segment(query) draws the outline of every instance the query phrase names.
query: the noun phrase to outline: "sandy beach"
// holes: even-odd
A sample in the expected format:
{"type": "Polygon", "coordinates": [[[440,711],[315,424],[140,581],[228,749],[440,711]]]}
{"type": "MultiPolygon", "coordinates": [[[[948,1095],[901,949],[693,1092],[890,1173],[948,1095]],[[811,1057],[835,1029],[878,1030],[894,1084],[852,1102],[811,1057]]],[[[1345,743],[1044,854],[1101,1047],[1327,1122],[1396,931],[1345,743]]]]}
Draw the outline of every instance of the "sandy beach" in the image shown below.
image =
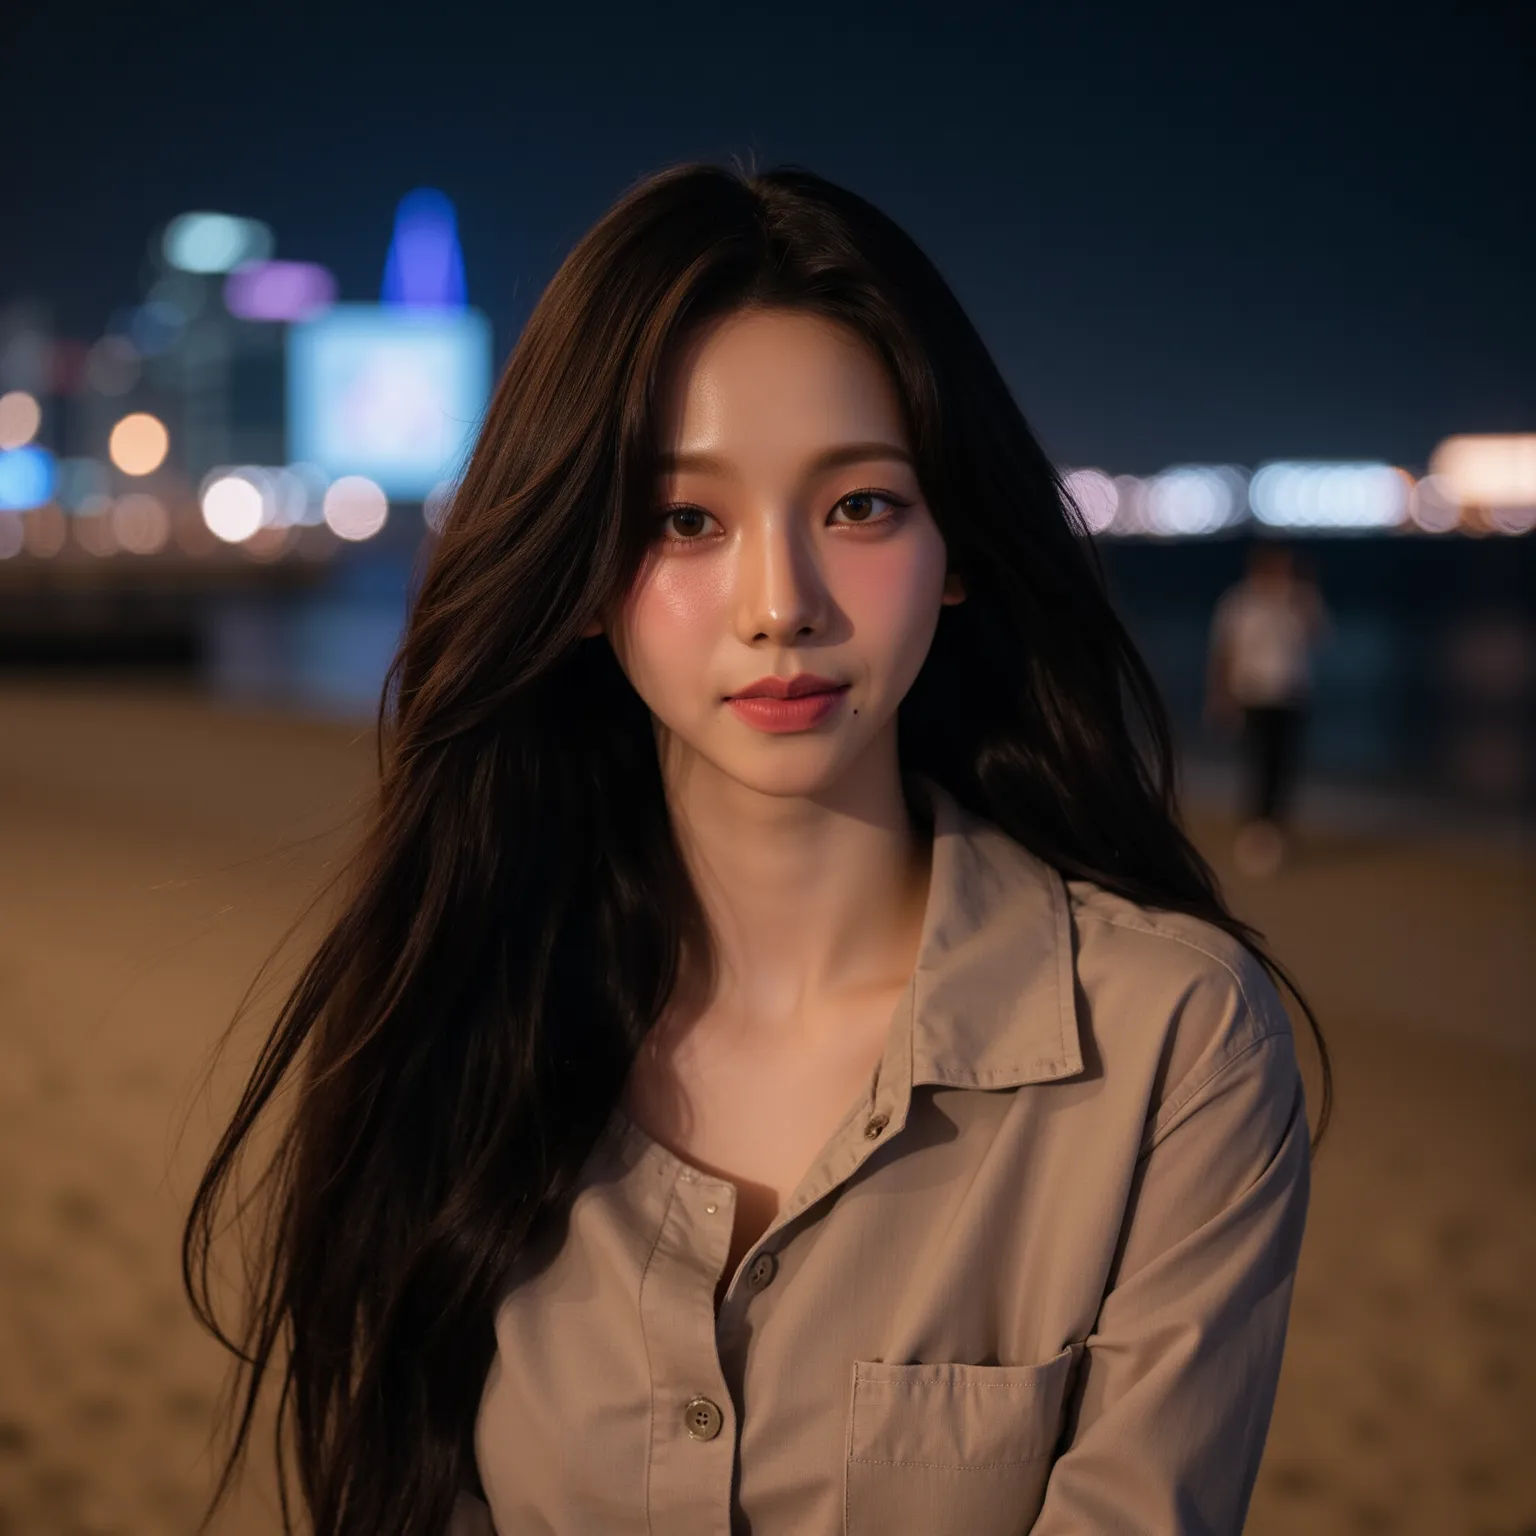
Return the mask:
{"type": "MultiPolygon", "coordinates": [[[[208,1427],[227,1358],[193,1321],[179,1288],[179,1226],[213,1136],[313,927],[298,930],[208,1086],[208,1056],[264,961],[332,870],[373,767],[372,729],[213,706],[180,689],[127,685],[22,685],[0,685],[0,1536],[179,1536],[192,1530],[209,1482],[208,1427]]],[[[1209,809],[1193,818],[1239,912],[1262,928],[1308,990],[1334,1048],[1338,1092],[1334,1126],[1314,1168],[1314,1195],[1280,1393],[1248,1532],[1511,1536],[1536,1533],[1536,1146],[1535,875],[1516,855],[1451,841],[1314,831],[1282,875],[1263,885],[1239,881],[1224,858],[1230,828],[1209,809]]],[[[264,1437],[254,1469],[213,1529],[238,1536],[279,1529],[264,1437]]]]}

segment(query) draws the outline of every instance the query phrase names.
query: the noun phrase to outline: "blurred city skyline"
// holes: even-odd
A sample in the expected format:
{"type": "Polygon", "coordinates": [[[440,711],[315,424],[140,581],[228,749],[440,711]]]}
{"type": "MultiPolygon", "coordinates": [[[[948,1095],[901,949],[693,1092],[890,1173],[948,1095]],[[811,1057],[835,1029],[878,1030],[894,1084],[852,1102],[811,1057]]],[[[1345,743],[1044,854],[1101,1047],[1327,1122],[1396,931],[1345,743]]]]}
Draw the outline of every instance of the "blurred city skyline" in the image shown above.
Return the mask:
{"type": "Polygon", "coordinates": [[[67,14],[36,7],[9,28],[24,68],[13,94],[20,131],[8,178],[10,222],[27,237],[0,245],[0,301],[42,300],[57,335],[91,342],[139,291],[150,242],[177,213],[207,207],[268,222],[280,258],[323,263],[348,299],[377,297],[397,201],[415,185],[441,186],[458,208],[470,301],[491,315],[498,368],[534,300],[573,241],[631,181],[679,159],[799,161],[869,197],[909,228],[957,288],[1053,458],[1143,472],[1184,460],[1256,464],[1276,457],[1380,459],[1419,471],[1445,436],[1530,429],[1533,236],[1519,193],[1528,165],[1520,76],[1521,22],[1514,5],[1289,12],[1283,35],[1265,17],[1194,8],[1152,16],[1127,8],[948,10],[944,29],[893,10],[775,8],[770,28],[671,7],[664,23],[598,8],[563,16],[484,16],[451,2],[421,16],[271,10],[219,20],[177,4],[146,18],[98,6],[67,14]]]}

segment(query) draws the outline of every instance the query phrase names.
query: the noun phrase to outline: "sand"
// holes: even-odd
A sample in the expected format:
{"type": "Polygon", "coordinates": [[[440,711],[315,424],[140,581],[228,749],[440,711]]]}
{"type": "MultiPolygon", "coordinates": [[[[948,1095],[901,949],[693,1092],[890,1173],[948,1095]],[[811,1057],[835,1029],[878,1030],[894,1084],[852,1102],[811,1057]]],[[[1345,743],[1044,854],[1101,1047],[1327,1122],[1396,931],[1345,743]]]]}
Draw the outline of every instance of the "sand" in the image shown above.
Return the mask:
{"type": "MultiPolygon", "coordinates": [[[[372,771],[371,730],[209,705],[177,687],[6,683],[0,690],[0,1536],[152,1536],[190,1532],[209,1482],[209,1422],[227,1362],[186,1309],[178,1277],[179,1225],[213,1134],[298,956],[293,948],[206,1090],[207,1056],[255,974],[345,845],[344,821],[372,771]]],[[[1536,1533],[1536,1351],[1536,1004],[1530,939],[1536,928],[1532,867],[1497,849],[1408,836],[1314,834],[1274,882],[1242,883],[1225,866],[1229,827],[1214,813],[1196,817],[1196,832],[1224,870],[1235,905],[1267,931],[1323,1013],[1338,1072],[1337,1120],[1314,1170],[1314,1196],[1279,1398],[1248,1527],[1250,1533],[1536,1533]]],[[[278,1529],[264,1442],[252,1472],[213,1529],[236,1536],[278,1529]]]]}

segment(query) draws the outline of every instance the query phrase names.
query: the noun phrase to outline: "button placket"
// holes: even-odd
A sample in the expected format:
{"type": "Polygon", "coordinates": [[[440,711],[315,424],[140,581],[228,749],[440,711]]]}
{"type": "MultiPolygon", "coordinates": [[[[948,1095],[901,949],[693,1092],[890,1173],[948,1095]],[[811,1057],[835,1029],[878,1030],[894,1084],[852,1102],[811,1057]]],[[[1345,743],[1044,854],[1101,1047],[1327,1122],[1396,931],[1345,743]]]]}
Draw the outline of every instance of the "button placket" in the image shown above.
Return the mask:
{"type": "Polygon", "coordinates": [[[730,1387],[721,1366],[713,1324],[712,1285],[728,1247],[733,1198],[732,1186],[685,1165],[675,1154],[665,1153],[665,1164],[674,1181],[640,1286],[640,1314],[656,1412],[651,1418],[646,1509],[649,1530],[714,1530],[729,1507],[735,1458],[734,1411],[730,1387]]]}

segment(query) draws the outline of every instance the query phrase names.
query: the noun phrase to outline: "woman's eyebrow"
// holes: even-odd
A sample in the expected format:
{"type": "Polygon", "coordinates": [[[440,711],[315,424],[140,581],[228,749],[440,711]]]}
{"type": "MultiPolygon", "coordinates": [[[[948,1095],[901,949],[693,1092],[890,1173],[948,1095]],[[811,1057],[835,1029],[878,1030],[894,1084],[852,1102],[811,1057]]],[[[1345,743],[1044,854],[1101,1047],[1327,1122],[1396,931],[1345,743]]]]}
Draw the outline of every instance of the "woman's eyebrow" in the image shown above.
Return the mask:
{"type": "MultiPolygon", "coordinates": [[[[878,460],[896,460],[912,466],[911,456],[906,450],[896,445],[882,442],[857,442],[832,446],[817,454],[806,466],[807,477],[849,464],[878,460]]],[[[724,477],[736,478],[736,472],[729,460],[706,452],[692,452],[683,454],[663,453],[658,457],[657,466],[660,473],[701,472],[718,474],[724,477]]]]}

